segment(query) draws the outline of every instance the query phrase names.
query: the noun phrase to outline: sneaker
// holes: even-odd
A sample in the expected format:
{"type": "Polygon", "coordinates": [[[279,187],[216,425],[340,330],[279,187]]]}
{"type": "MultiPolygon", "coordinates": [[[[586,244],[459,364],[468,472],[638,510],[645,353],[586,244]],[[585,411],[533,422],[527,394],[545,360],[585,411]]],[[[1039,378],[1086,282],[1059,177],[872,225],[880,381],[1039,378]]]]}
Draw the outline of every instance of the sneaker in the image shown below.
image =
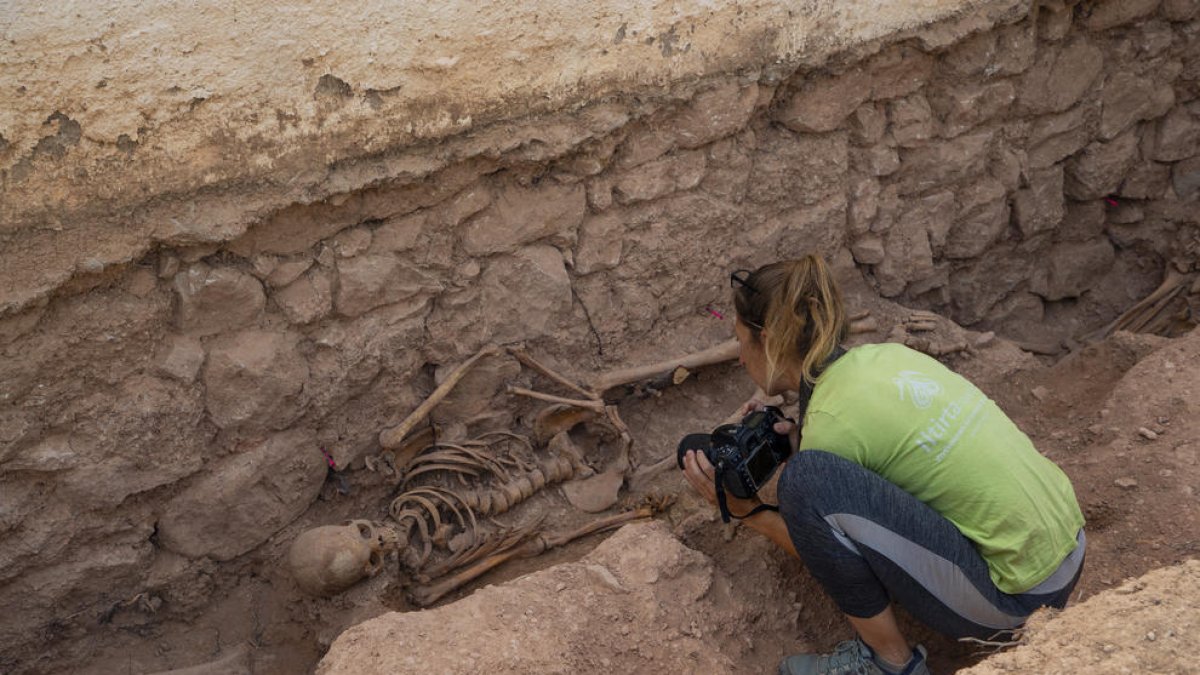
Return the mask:
{"type": "MultiPolygon", "coordinates": [[[[779,675],[894,675],[877,664],[871,648],[856,638],[839,643],[831,655],[804,654],[789,656],[780,663],[779,675]]],[[[918,645],[913,651],[913,656],[901,671],[895,675],[930,675],[926,663],[926,651],[923,646],[918,645]]]]}

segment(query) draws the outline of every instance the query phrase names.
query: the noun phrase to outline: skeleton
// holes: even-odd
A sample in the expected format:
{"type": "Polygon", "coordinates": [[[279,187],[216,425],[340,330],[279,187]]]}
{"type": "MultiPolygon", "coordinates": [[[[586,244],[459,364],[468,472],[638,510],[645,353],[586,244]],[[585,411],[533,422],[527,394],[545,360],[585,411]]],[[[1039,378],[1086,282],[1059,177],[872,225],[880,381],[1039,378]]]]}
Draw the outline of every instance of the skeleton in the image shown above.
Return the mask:
{"type": "Polygon", "coordinates": [[[339,526],[322,526],[305,531],[293,543],[289,551],[287,563],[293,577],[304,592],[318,596],[330,596],[342,591],[365,578],[374,577],[383,567],[384,558],[388,552],[397,548],[398,536],[394,529],[365,520],[351,520],[339,526]]]}
{"type": "Polygon", "coordinates": [[[1167,265],[1163,280],[1158,288],[1102,329],[1086,336],[1086,340],[1100,340],[1117,331],[1141,332],[1167,336],[1178,334],[1179,329],[1189,329],[1195,326],[1200,318],[1197,308],[1200,304],[1200,276],[1184,272],[1188,267],[1182,264],[1167,265]]]}

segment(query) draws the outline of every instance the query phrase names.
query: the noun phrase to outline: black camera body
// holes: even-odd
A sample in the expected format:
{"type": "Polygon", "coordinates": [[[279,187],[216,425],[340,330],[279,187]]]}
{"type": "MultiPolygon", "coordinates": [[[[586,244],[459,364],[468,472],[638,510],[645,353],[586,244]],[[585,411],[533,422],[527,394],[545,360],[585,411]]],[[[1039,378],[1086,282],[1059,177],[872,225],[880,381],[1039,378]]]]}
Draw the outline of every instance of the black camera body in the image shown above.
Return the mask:
{"type": "Polygon", "coordinates": [[[703,451],[715,470],[717,481],[729,494],[741,499],[751,498],[768,482],[778,468],[791,454],[792,450],[789,438],[774,431],[774,424],[785,419],[781,410],[771,405],[747,414],[738,424],[719,425],[710,435],[689,435],[682,440],[677,449],[677,463],[682,470],[684,454],[689,450],[703,451]]]}

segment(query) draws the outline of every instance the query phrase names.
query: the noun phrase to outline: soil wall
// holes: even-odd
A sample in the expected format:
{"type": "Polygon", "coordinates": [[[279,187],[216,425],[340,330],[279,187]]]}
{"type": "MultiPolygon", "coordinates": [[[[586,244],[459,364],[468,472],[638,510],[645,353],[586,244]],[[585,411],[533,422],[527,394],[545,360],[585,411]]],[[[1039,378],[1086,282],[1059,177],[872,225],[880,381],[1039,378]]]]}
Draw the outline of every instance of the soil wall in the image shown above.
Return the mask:
{"type": "MultiPolygon", "coordinates": [[[[714,343],[729,333],[705,308],[727,309],[727,271],[816,250],[863,277],[879,294],[1026,340],[1044,342],[1098,327],[1157,285],[1167,264],[1193,271],[1197,261],[1200,178],[1200,3],[1188,0],[985,2],[809,3],[796,15],[780,2],[644,9],[606,5],[583,20],[560,5],[523,9],[533,16],[491,16],[466,5],[428,11],[402,7],[361,18],[307,5],[290,18],[192,5],[145,17],[134,7],[40,9],[26,2],[7,8],[0,156],[4,190],[0,205],[0,599],[0,667],[27,668],[59,641],[84,634],[136,600],[181,617],[203,606],[216,578],[310,507],[327,479],[326,449],[338,468],[355,468],[378,449],[378,433],[413,410],[445,370],[488,342],[523,342],[579,373],[714,343]],[[307,39],[331,25],[356,26],[344,39],[307,39]]],[[[497,392],[505,374],[497,372],[469,399],[438,408],[438,422],[490,429],[514,424],[497,392]]]]}

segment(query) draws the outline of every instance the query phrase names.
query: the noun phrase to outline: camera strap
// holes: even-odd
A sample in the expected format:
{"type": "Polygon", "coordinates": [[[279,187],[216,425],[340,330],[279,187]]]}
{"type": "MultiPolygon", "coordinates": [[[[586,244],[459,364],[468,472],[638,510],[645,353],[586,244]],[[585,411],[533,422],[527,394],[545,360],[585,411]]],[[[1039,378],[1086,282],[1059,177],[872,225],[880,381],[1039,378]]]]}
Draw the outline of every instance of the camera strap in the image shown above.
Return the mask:
{"type": "Polygon", "coordinates": [[[715,470],[717,500],[723,523],[729,523],[733,519],[741,520],[752,516],[763,511],[779,511],[777,506],[761,503],[746,514],[739,516],[734,515],[729,511],[723,481],[724,466],[723,465],[715,470]]]}

